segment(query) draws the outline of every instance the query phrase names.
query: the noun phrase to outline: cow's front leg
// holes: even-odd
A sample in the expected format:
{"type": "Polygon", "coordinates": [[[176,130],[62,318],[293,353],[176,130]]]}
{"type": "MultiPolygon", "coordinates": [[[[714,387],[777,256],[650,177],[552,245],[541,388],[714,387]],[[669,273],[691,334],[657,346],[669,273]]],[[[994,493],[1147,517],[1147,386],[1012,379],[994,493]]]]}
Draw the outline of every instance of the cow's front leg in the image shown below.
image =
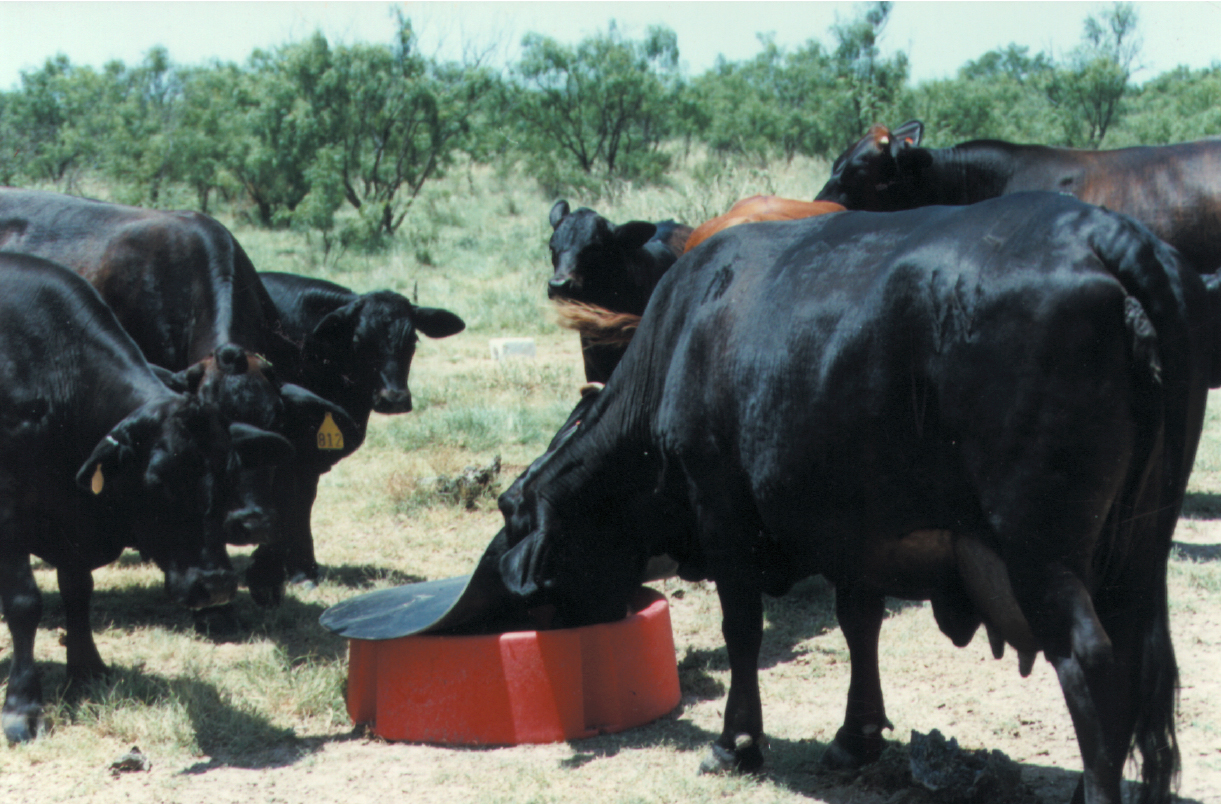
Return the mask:
{"type": "Polygon", "coordinates": [[[70,679],[77,682],[86,681],[103,676],[107,669],[98,652],[92,634],[90,618],[90,604],[93,587],[91,571],[86,567],[62,563],[57,569],[58,584],[65,611],[65,640],[67,672],[70,679]]]}
{"type": "Polygon", "coordinates": [[[13,653],[6,695],[0,718],[6,738],[12,742],[24,742],[32,739],[42,732],[44,727],[41,686],[33,655],[34,638],[42,610],[41,595],[37,587],[30,567],[28,555],[6,552],[0,555],[0,598],[13,642],[13,653]]]}
{"type": "Polygon", "coordinates": [[[701,772],[713,772],[727,770],[756,771],[763,765],[761,744],[763,733],[761,704],[758,677],[758,658],[762,640],[763,612],[761,593],[755,585],[721,577],[716,581],[723,614],[722,628],[730,664],[731,678],[724,718],[724,730],[701,764],[701,772]]]}
{"type": "Polygon", "coordinates": [[[877,760],[885,746],[881,730],[894,728],[885,714],[878,662],[878,640],[884,615],[885,599],[883,595],[842,585],[836,588],[836,608],[837,618],[850,652],[851,676],[845,720],[822,759],[823,766],[834,768],[856,767],[877,760]]]}
{"type": "Polygon", "coordinates": [[[253,600],[260,606],[271,607],[278,605],[283,599],[286,577],[284,545],[279,542],[262,545],[255,550],[252,561],[246,573],[247,584],[253,600]]]}
{"type": "Polygon", "coordinates": [[[316,584],[319,579],[319,569],[316,562],[311,526],[312,508],[316,499],[319,476],[317,470],[309,466],[286,466],[277,471],[274,485],[277,509],[280,517],[280,532],[277,538],[283,542],[285,574],[288,583],[309,583],[316,584]]]}

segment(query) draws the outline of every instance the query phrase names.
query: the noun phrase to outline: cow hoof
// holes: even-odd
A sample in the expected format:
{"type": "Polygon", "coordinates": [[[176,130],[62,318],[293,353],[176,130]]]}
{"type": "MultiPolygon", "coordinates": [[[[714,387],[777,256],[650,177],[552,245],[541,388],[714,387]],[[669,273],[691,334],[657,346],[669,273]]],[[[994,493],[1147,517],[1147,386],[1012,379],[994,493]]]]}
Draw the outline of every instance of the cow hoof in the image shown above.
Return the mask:
{"type": "Polygon", "coordinates": [[[723,773],[731,771],[751,773],[759,770],[763,764],[763,754],[755,740],[748,735],[742,734],[735,739],[735,749],[728,749],[714,742],[700,764],[699,770],[700,774],[723,773]]]}
{"type": "Polygon", "coordinates": [[[239,635],[244,629],[231,604],[197,610],[193,612],[194,630],[201,636],[224,639],[239,635]]]}
{"type": "Polygon", "coordinates": [[[40,706],[35,705],[21,708],[25,711],[4,711],[0,716],[0,724],[3,728],[6,737],[10,743],[29,742],[45,732],[45,723],[40,706]]]}
{"type": "Polygon", "coordinates": [[[251,585],[249,589],[251,596],[255,603],[261,607],[268,608],[276,607],[282,602],[284,595],[284,584],[275,584],[273,585],[251,585]]]}
{"type": "Polygon", "coordinates": [[[820,767],[829,770],[848,770],[860,768],[864,763],[841,745],[838,740],[834,740],[827,748],[820,761],[820,767]]]}
{"type": "Polygon", "coordinates": [[[709,751],[702,760],[699,767],[699,773],[703,774],[718,773],[725,773],[733,770],[736,763],[734,752],[715,743],[710,746],[709,751]]]}
{"type": "MultiPolygon", "coordinates": [[[[876,729],[871,736],[849,735],[845,728],[841,726],[835,738],[823,754],[820,764],[824,769],[835,770],[857,769],[875,761],[880,757],[885,747],[885,742],[876,729]]],[[[887,720],[884,728],[894,728],[887,720]]]]}
{"type": "Polygon", "coordinates": [[[288,584],[298,586],[306,590],[312,590],[317,588],[317,574],[312,575],[303,569],[290,575],[288,579],[288,584]]]}

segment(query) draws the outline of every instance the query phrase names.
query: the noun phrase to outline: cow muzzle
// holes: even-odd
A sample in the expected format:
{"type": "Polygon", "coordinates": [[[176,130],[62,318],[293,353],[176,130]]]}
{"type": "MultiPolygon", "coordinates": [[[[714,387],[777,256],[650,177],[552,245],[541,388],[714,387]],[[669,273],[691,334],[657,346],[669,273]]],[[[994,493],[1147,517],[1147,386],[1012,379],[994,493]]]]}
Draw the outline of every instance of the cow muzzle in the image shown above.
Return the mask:
{"type": "Polygon", "coordinates": [[[229,512],[223,523],[226,544],[238,545],[263,544],[271,540],[275,525],[275,518],[261,508],[251,506],[229,512]]]}
{"type": "Polygon", "coordinates": [[[575,277],[570,275],[562,277],[554,277],[548,281],[548,298],[553,299],[559,297],[564,297],[579,289],[580,286],[575,277]]]}
{"type": "Polygon", "coordinates": [[[374,394],[373,407],[374,411],[381,414],[397,414],[410,412],[412,408],[412,399],[410,391],[406,389],[383,389],[374,394]]]}
{"type": "Polygon", "coordinates": [[[200,609],[229,602],[236,592],[238,579],[232,568],[216,567],[190,567],[186,569],[173,568],[166,571],[166,589],[172,599],[177,603],[191,609],[200,609]]]}

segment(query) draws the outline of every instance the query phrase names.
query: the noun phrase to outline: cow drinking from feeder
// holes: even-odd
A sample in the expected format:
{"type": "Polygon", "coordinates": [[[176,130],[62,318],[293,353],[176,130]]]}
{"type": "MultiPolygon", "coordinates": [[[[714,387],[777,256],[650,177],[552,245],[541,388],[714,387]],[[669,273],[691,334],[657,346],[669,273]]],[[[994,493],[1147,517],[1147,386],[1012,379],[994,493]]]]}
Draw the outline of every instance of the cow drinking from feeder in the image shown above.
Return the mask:
{"type": "Polygon", "coordinates": [[[1201,279],[1138,223],[1064,196],[1026,193],[967,207],[935,207],[888,215],[850,212],[794,222],[734,226],[684,257],[659,283],[631,346],[607,386],[512,489],[497,545],[502,582],[523,607],[553,605],[558,626],[619,619],[651,556],[673,555],[683,577],[712,579],[721,601],[732,678],[723,728],[705,768],[761,766],[762,715],[757,664],[762,632],[762,593],[781,594],[802,577],[821,573],[836,586],[836,610],[853,660],[847,712],[826,761],[837,766],[876,760],[888,725],[876,659],[885,595],[929,600],[940,629],[962,646],[985,624],[996,655],[1014,646],[1024,673],[1039,651],[1054,665],[1074,722],[1085,768],[1079,799],[1119,804],[1122,767],[1134,745],[1142,752],[1146,801],[1167,802],[1178,756],[1174,733],[1176,664],[1170,639],[1165,578],[1171,537],[1199,438],[1208,386],[1215,385],[1216,324],[1201,279]]]}

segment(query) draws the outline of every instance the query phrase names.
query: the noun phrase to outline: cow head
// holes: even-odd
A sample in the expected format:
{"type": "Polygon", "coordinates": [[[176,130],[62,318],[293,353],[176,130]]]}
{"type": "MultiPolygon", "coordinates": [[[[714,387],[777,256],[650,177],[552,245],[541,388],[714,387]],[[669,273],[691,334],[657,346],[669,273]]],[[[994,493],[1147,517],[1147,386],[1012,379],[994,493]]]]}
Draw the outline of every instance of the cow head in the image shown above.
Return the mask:
{"type": "Polygon", "coordinates": [[[631,255],[642,248],[657,232],[657,225],[647,222],[635,221],[616,226],[587,207],[571,211],[567,202],[561,199],[552,208],[549,218],[553,231],[549,244],[554,272],[548,287],[549,299],[568,299],[624,312],[641,313],[647,300],[647,292],[639,278],[632,276],[631,271],[637,266],[631,255]]]}
{"type": "Polygon", "coordinates": [[[543,456],[536,460],[499,498],[505,528],[488,549],[499,553],[499,573],[507,593],[527,608],[554,607],[553,627],[572,627],[623,618],[631,595],[644,578],[650,558],[672,551],[691,534],[690,517],[682,503],[668,498],[659,486],[659,461],[638,449],[602,451],[596,446],[601,439],[584,428],[600,416],[600,393],[584,396],[543,456]]]}
{"type": "Polygon", "coordinates": [[[307,337],[304,350],[304,360],[314,365],[331,365],[343,373],[342,380],[347,387],[343,395],[354,394],[366,414],[369,406],[376,412],[386,414],[406,413],[412,410],[412,401],[407,382],[419,332],[431,338],[442,338],[456,334],[465,328],[464,320],[448,310],[416,306],[400,294],[388,290],[365,294],[325,316],[307,337]]]}
{"type": "Polygon", "coordinates": [[[236,590],[236,578],[225,551],[223,534],[224,498],[241,468],[282,460],[288,445],[281,436],[243,425],[226,425],[218,410],[190,395],[170,394],[137,409],[112,428],[77,472],[76,483],[95,498],[107,527],[120,534],[123,542],[153,559],[164,572],[167,591],[174,600],[193,609],[227,602],[236,590]]]}
{"type": "Polygon", "coordinates": [[[816,197],[816,201],[832,201],[850,209],[880,211],[892,211],[909,208],[912,204],[907,197],[908,193],[906,186],[914,173],[928,158],[927,152],[919,148],[924,124],[913,119],[892,131],[881,125],[872,126],[864,137],[835,160],[830,178],[816,197]]]}
{"type": "Polygon", "coordinates": [[[276,455],[261,456],[256,462],[242,459],[224,501],[225,509],[224,529],[229,544],[265,543],[273,539],[278,518],[272,495],[275,466],[290,459],[326,469],[357,448],[364,435],[343,409],[295,385],[280,382],[269,361],[234,344],[219,346],[211,356],[180,373],[160,376],[173,390],[189,393],[204,403],[215,406],[225,420],[279,435],[281,444],[276,455]],[[339,434],[329,441],[319,433],[331,426],[339,434]]]}

